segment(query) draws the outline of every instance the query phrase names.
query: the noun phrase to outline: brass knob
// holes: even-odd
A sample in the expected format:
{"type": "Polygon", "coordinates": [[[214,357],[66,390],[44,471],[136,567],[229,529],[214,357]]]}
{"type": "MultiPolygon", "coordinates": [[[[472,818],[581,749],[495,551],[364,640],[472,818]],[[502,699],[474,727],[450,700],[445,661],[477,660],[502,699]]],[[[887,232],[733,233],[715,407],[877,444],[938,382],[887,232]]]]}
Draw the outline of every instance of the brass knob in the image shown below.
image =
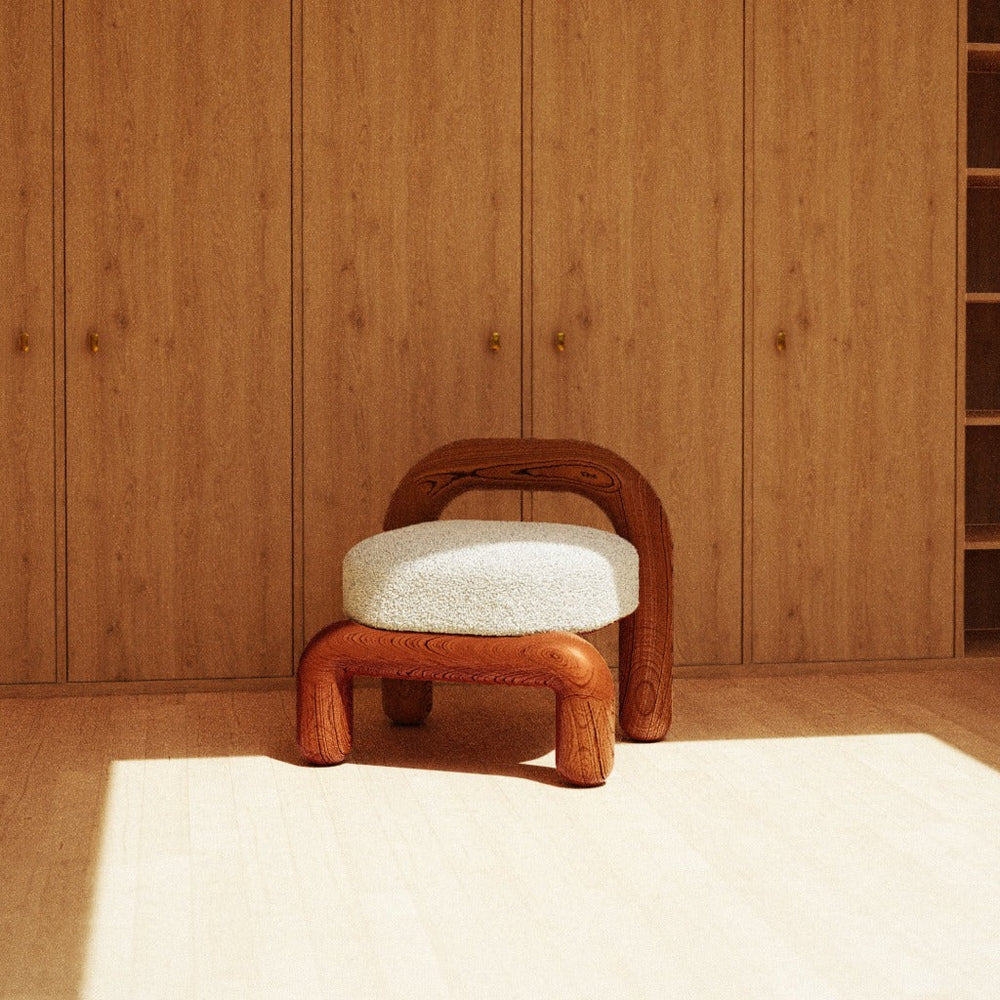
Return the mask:
{"type": "Polygon", "coordinates": [[[780,330],[777,334],[776,339],[776,349],[779,353],[784,351],[786,348],[786,333],[784,330],[780,330]]]}
{"type": "Polygon", "coordinates": [[[555,337],[555,342],[556,350],[561,352],[565,350],[565,332],[558,332],[555,337]]]}
{"type": "Polygon", "coordinates": [[[499,332],[493,332],[490,338],[489,345],[490,350],[497,353],[500,349],[500,336],[499,332]]]}
{"type": "Polygon", "coordinates": [[[99,350],[99,333],[96,331],[90,331],[88,338],[89,347],[92,353],[97,353],[99,350]]]}
{"type": "Polygon", "coordinates": [[[19,337],[19,345],[21,352],[26,353],[30,350],[29,334],[25,331],[21,331],[19,337]]]}

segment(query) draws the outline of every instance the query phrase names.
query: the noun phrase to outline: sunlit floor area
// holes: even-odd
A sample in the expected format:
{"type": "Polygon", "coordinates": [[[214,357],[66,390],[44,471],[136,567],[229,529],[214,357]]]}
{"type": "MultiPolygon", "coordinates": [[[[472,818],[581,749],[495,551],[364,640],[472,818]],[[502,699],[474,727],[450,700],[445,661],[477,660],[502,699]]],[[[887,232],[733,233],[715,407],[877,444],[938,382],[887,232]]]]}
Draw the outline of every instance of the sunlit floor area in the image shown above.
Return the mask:
{"type": "Polygon", "coordinates": [[[294,747],[294,692],[0,700],[0,998],[122,998],[420,1000],[424,998],[655,998],[984,1000],[1000,994],[1000,670],[675,681],[675,723],[666,743],[617,745],[615,771],[603,789],[561,787],[553,770],[553,698],[545,691],[438,685],[431,720],[420,730],[392,728],[381,716],[376,687],[357,690],[355,752],[345,765],[325,769],[301,765],[294,747]]]}

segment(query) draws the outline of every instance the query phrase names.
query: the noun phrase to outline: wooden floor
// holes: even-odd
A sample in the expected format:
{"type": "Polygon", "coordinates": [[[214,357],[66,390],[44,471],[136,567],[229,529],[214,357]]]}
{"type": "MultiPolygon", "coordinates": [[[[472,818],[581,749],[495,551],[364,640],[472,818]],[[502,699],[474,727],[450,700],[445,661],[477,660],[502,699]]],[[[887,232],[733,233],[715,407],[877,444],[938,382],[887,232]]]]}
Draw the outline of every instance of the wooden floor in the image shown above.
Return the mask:
{"type": "Polygon", "coordinates": [[[618,998],[981,999],[1000,996],[1000,670],[972,672],[677,681],[672,736],[660,745],[618,744],[616,769],[605,788],[578,791],[554,783],[552,699],[548,692],[438,686],[432,719],[424,730],[391,729],[379,716],[376,689],[358,690],[355,754],[340,768],[300,766],[293,743],[292,692],[5,700],[0,710],[0,998],[212,998],[379,998],[618,998]]]}

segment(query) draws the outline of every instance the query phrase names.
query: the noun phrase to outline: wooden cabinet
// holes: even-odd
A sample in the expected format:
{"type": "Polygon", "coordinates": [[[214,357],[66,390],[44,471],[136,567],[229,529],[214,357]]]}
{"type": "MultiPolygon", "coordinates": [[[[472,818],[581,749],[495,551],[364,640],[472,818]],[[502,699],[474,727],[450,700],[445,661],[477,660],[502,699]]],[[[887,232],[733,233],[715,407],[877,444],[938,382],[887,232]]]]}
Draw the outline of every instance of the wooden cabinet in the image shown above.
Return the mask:
{"type": "Polygon", "coordinates": [[[55,566],[55,471],[53,261],[53,184],[52,11],[48,4],[5,4],[0,11],[0,147],[4,155],[0,174],[0,356],[3,360],[0,382],[0,638],[0,682],[53,681],[56,675],[55,566]]]}
{"type": "MultiPolygon", "coordinates": [[[[523,11],[508,3],[411,4],[391,19],[378,16],[377,5],[310,0],[306,5],[305,94],[306,632],[338,614],[340,563],[346,546],[377,529],[392,488],[409,464],[436,445],[465,436],[577,437],[609,446],[635,463],[661,492],[677,533],[678,660],[738,663],[741,654],[742,104],[742,3],[728,2],[700,14],[683,3],[536,3],[523,11]],[[565,351],[555,351],[555,333],[565,333],[565,351]],[[488,350],[491,332],[500,335],[499,351],[488,350]]],[[[534,498],[535,519],[588,519],[586,511],[541,495],[534,498]]],[[[510,497],[504,515],[520,516],[510,497]]]]}
{"type": "Polygon", "coordinates": [[[967,48],[967,114],[965,226],[966,240],[964,302],[966,360],[965,411],[965,474],[964,635],[966,656],[1000,656],[1000,11],[995,3],[984,0],[969,0],[967,48]]]}
{"type": "Polygon", "coordinates": [[[289,675],[292,664],[291,52],[289,4],[146,4],[133,0],[65,0],[66,449],[68,674],[71,681],[289,675]]]}
{"type": "MultiPolygon", "coordinates": [[[[642,471],[656,489],[670,518],[675,543],[676,657],[678,663],[739,663],[742,657],[743,101],[743,3],[739,0],[702,4],[682,2],[600,3],[534,3],[532,104],[531,427],[537,437],[579,437],[616,450],[642,471]]],[[[587,508],[558,494],[534,497],[534,516],[540,520],[585,519],[587,508]]]]}
{"type": "MultiPolygon", "coordinates": [[[[990,0],[935,4],[792,2],[414,0],[387,10],[371,0],[298,0],[268,4],[143,4],[135,0],[59,0],[0,13],[0,138],[7,155],[0,177],[0,351],[6,359],[2,384],[0,683],[288,676],[301,641],[340,613],[340,564],[348,546],[379,528],[391,489],[415,458],[448,441],[470,436],[579,437],[614,449],[645,473],[662,498],[675,532],[676,662],[685,665],[943,659],[966,655],[1000,655],[1000,18],[990,0]]],[[[577,498],[488,494],[465,497],[451,515],[601,522],[577,498]]]]}
{"type": "Polygon", "coordinates": [[[948,4],[832,4],[825,0],[755,4],[753,97],[752,580],[753,659],[768,662],[949,657],[954,653],[955,473],[956,51],[956,9],[948,4]]]}
{"type": "MultiPolygon", "coordinates": [[[[518,436],[521,429],[521,13],[518,5],[501,0],[455,4],[424,0],[399,6],[390,17],[368,0],[306,0],[304,11],[304,191],[305,622],[308,635],[341,614],[341,560],[349,545],[379,530],[392,489],[410,465],[437,445],[468,436],[518,436]]],[[[518,499],[507,495],[463,510],[518,518],[518,499]]]]}

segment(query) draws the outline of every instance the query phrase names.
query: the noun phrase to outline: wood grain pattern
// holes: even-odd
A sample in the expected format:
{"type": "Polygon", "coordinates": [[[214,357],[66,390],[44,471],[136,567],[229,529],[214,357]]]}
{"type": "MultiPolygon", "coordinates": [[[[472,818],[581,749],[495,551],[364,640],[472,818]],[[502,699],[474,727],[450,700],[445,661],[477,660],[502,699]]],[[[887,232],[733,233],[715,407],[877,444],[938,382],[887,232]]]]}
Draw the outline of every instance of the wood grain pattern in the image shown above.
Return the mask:
{"type": "Polygon", "coordinates": [[[582,786],[603,785],[613,766],[614,750],[614,686],[608,666],[595,648],[573,633],[553,632],[526,636],[492,637],[400,632],[373,629],[345,619],[325,628],[310,642],[301,659],[297,684],[297,720],[299,748],[306,759],[319,764],[340,764],[352,750],[352,679],[357,674],[411,681],[463,682],[552,688],[556,697],[556,769],[570,783],[582,786]]]}
{"type": "MultiPolygon", "coordinates": [[[[534,3],[532,208],[533,384],[531,435],[544,438],[580,438],[608,447],[642,469],[670,513],[676,541],[677,663],[739,663],[742,658],[742,373],[743,0],[696,4],[685,0],[594,0],[534,3]],[[565,333],[565,351],[556,350],[555,333],[565,333]]],[[[574,521],[605,527],[574,497],[548,495],[536,498],[533,515],[537,520],[574,521]]]]}
{"type": "Polygon", "coordinates": [[[52,11],[48,4],[4,4],[0,12],[0,147],[4,161],[0,171],[0,442],[0,682],[55,681],[55,557],[53,252],[52,11]]]}
{"type": "Polygon", "coordinates": [[[755,14],[753,364],[753,658],[758,662],[945,657],[954,653],[955,521],[956,19],[954,5],[831,4],[823,0],[785,0],[758,6],[755,14]],[[776,350],[778,332],[784,332],[786,348],[776,350]]]}
{"type": "Polygon", "coordinates": [[[288,3],[243,5],[145,4],[130,0],[68,0],[65,6],[66,142],[68,598],[70,678],[80,680],[258,676],[291,673],[291,327],[290,20],[288,3]],[[100,335],[98,354],[87,349],[91,332],[100,335]]]}
{"type": "MultiPolygon", "coordinates": [[[[639,607],[619,623],[619,720],[626,735],[635,740],[659,740],[670,726],[670,689],[673,658],[673,602],[672,537],[666,514],[652,486],[631,464],[607,449],[580,441],[529,439],[472,439],[449,444],[427,455],[408,472],[394,492],[383,524],[385,531],[437,518],[450,503],[468,491],[523,490],[573,493],[592,501],[606,516],[617,533],[632,543],[639,552],[639,607]]],[[[414,692],[409,696],[419,702],[428,696],[414,692]]],[[[413,713],[413,708],[399,708],[400,715],[413,713]]],[[[400,699],[403,695],[402,686],[396,685],[400,699]]]]}
{"type": "MultiPolygon", "coordinates": [[[[350,546],[376,531],[390,493],[415,457],[444,442],[471,435],[517,435],[520,430],[521,327],[520,306],[521,204],[520,5],[498,0],[444,4],[431,0],[392,4],[392,12],[368,0],[306,0],[304,7],[305,289],[306,634],[341,614],[341,559],[350,546]],[[500,349],[493,353],[487,344],[493,331],[500,334],[500,349]]],[[[468,515],[518,518],[518,497],[480,499],[468,515]]]]}

